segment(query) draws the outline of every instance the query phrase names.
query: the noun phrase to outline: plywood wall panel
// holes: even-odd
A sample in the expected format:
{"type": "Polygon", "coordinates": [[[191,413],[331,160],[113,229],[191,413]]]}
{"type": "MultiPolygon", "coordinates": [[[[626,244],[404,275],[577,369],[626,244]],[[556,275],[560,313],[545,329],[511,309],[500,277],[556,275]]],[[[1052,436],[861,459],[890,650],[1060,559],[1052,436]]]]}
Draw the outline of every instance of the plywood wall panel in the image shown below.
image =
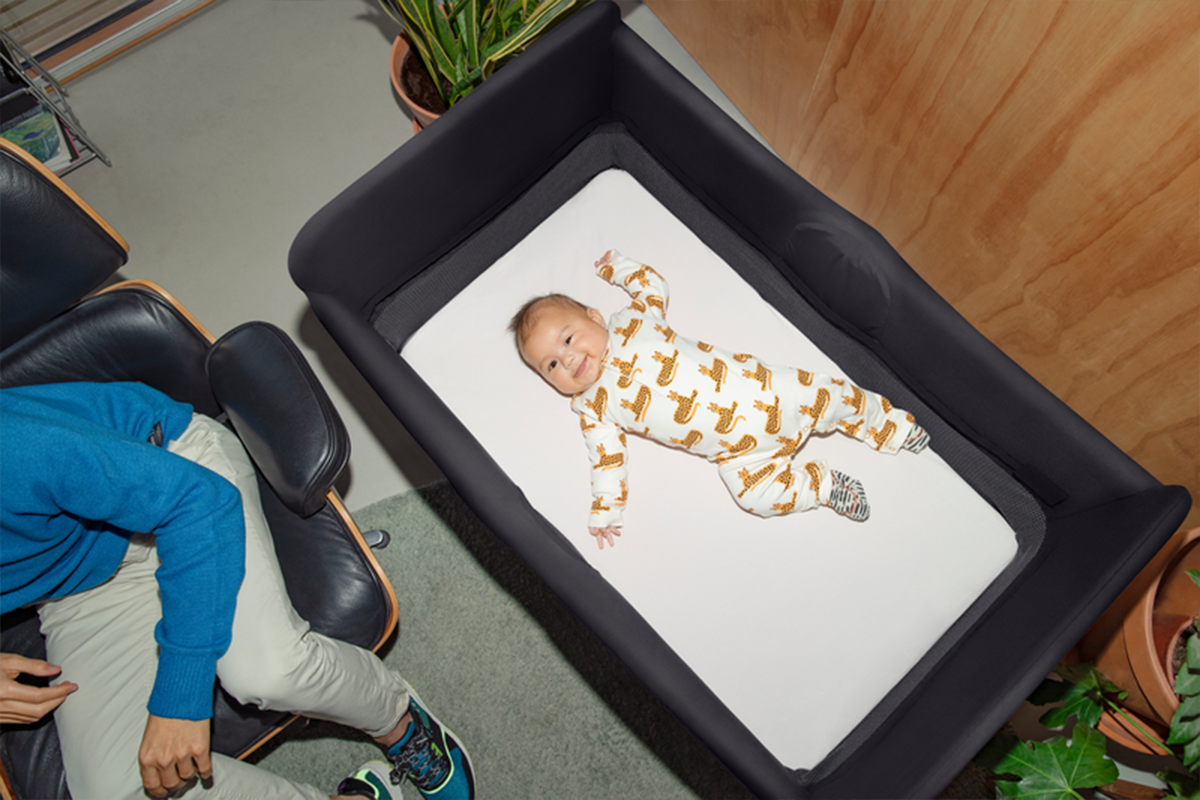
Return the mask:
{"type": "MultiPolygon", "coordinates": [[[[881,231],[924,278],[997,345],[1160,479],[1187,486],[1200,502],[1200,4],[1187,0],[1040,0],[647,0],[650,6],[782,157],[816,186],[881,231]]],[[[1200,508],[1187,524],[1200,525],[1200,508]]]]}

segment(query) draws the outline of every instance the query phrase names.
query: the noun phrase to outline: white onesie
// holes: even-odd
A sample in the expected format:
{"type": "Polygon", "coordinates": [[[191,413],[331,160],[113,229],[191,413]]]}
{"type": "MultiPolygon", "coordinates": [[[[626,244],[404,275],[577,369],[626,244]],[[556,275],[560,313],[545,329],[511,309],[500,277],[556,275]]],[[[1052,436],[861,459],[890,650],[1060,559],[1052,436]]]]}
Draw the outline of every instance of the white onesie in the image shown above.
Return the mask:
{"type": "Polygon", "coordinates": [[[765,363],[748,353],[735,353],[678,335],[666,322],[669,286],[658,272],[613,251],[611,263],[598,266],[599,277],[626,289],[632,299],[630,306],[612,315],[608,324],[608,347],[599,381],[572,399],[571,406],[579,415],[592,466],[591,527],[620,526],[628,493],[626,431],[703,456],[718,465],[718,472],[737,502],[748,511],[763,517],[810,509],[829,500],[831,473],[825,461],[808,461],[793,471],[793,458],[812,432],[840,431],[880,451],[895,455],[914,424],[914,418],[881,396],[831,376],[765,363]]]}

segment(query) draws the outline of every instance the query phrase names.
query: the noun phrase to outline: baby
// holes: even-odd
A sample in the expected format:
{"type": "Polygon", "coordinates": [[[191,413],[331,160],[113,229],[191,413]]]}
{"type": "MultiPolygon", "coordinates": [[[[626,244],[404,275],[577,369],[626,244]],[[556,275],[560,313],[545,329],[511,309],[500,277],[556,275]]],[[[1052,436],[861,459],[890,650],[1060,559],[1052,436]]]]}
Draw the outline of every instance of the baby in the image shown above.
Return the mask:
{"type": "Polygon", "coordinates": [[[527,301],[510,323],[522,359],[557,391],[572,398],[571,407],[578,414],[592,465],[592,503],[589,529],[601,549],[620,533],[627,496],[626,432],[633,433],[703,456],[717,465],[719,474],[739,505],[758,516],[768,517],[825,506],[855,521],[866,520],[870,510],[862,483],[816,459],[800,464],[793,459],[811,433],[842,432],[884,453],[924,450],[930,438],[909,413],[892,406],[887,399],[839,378],[766,363],[747,353],[735,353],[678,335],[667,323],[668,283],[655,270],[610,250],[595,264],[599,277],[627,290],[633,302],[605,322],[600,312],[557,293],[527,301]]]}

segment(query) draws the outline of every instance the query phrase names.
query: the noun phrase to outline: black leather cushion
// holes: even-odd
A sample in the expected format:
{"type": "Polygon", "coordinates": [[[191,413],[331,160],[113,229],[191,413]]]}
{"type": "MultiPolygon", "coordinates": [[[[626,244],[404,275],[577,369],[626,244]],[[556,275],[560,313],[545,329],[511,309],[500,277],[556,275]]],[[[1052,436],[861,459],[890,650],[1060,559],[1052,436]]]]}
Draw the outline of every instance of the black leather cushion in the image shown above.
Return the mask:
{"type": "Polygon", "coordinates": [[[179,401],[192,404],[199,412],[216,417],[221,411],[212,394],[202,365],[210,342],[168,301],[149,289],[134,285],[115,289],[85,300],[67,314],[59,316],[0,353],[0,385],[11,386],[78,381],[139,381],[156,388],[179,401]]]}
{"type": "MultiPolygon", "coordinates": [[[[4,735],[0,737],[0,759],[6,765],[22,765],[21,769],[9,769],[8,774],[18,798],[32,798],[45,799],[70,797],[61,763],[61,751],[53,716],[49,716],[32,725],[5,726],[4,735]]],[[[4,651],[44,660],[46,653],[37,615],[32,609],[19,609],[4,616],[2,635],[4,651]]],[[[48,678],[29,681],[40,685],[48,685],[48,678]]]]}
{"type": "Polygon", "coordinates": [[[95,219],[37,170],[12,153],[0,150],[0,251],[0,348],[6,347],[99,286],[127,261],[126,251],[95,219]]]}
{"type": "Polygon", "coordinates": [[[333,506],[328,503],[316,514],[302,519],[290,511],[264,481],[260,479],[260,491],[263,510],[272,531],[277,556],[293,606],[315,631],[367,649],[373,648],[380,643],[387,629],[392,603],[387,591],[365,552],[333,506]]]}
{"type": "Polygon", "coordinates": [[[340,416],[296,345],[279,328],[259,321],[241,325],[221,337],[209,351],[205,365],[212,390],[256,465],[286,506],[301,516],[310,516],[325,505],[325,495],[350,458],[350,440],[340,416]]]}

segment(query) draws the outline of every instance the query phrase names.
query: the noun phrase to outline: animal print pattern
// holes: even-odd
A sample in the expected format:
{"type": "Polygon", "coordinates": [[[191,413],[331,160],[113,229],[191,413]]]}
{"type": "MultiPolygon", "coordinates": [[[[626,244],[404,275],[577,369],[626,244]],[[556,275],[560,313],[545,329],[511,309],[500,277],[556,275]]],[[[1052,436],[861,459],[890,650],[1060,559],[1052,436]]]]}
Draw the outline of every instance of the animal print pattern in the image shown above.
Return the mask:
{"type": "Polygon", "coordinates": [[[831,472],[823,461],[809,461],[793,470],[793,460],[811,433],[838,431],[883,452],[895,453],[914,422],[909,414],[893,407],[884,398],[841,378],[770,363],[744,351],[731,351],[679,335],[668,323],[669,285],[657,270],[614,253],[611,263],[596,268],[599,277],[629,293],[631,305],[609,318],[609,344],[600,381],[572,400],[591,459],[593,501],[589,526],[620,525],[628,491],[628,463],[625,430],[712,460],[737,503],[754,514],[769,516],[810,509],[828,499],[831,472]]]}

